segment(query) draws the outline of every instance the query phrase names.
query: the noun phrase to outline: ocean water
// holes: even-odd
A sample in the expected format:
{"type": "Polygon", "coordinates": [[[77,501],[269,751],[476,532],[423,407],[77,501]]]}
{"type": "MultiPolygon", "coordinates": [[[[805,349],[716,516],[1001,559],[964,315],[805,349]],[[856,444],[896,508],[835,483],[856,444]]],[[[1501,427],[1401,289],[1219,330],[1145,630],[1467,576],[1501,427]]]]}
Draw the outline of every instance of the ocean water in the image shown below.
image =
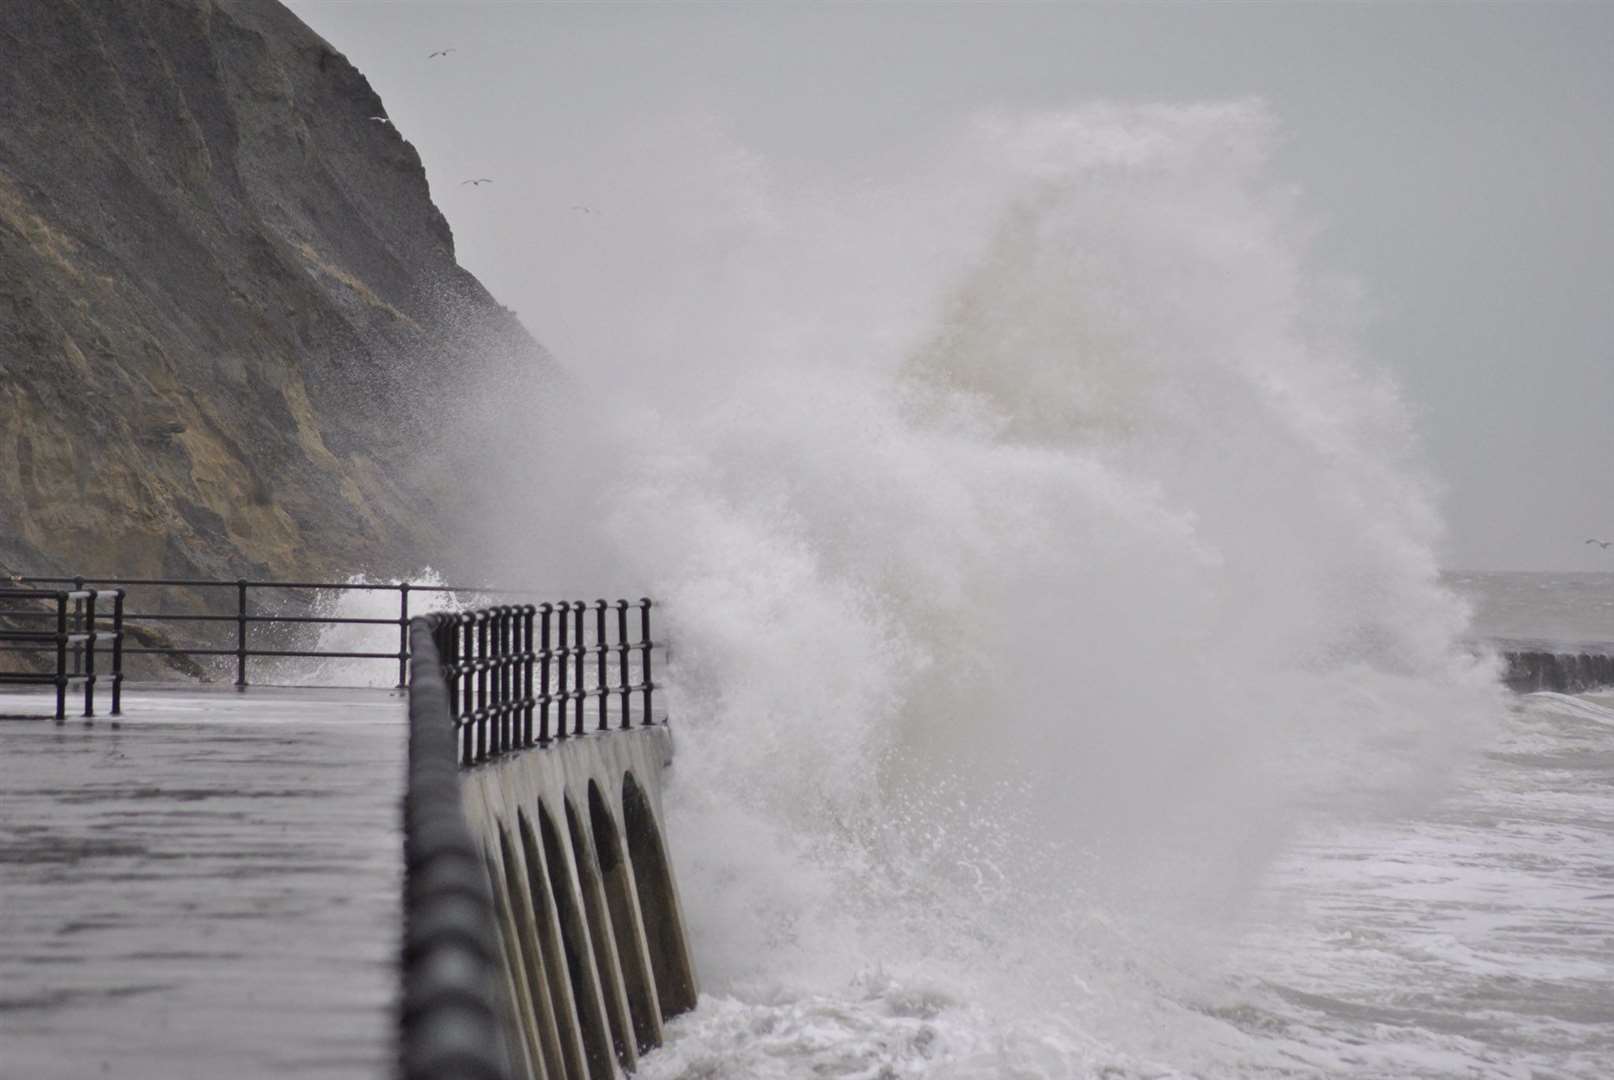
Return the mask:
{"type": "Polygon", "coordinates": [[[565,379],[535,389],[491,373],[481,393],[532,404],[487,464],[486,579],[587,583],[586,594],[653,593],[674,655],[664,673],[679,752],[665,803],[704,999],[640,1071],[645,1077],[1600,1077],[1614,1074],[1613,712],[1602,698],[1509,697],[1475,640],[1490,636],[1599,635],[1603,590],[1439,573],[1441,522],[1410,417],[1394,381],[1355,345],[1368,293],[1314,262],[1315,212],[1267,161],[1279,131],[1257,103],[984,115],[839,177],[759,157],[713,116],[660,120],[580,168],[601,214],[584,242],[532,253],[538,298],[517,303],[568,366],[565,379]]]}

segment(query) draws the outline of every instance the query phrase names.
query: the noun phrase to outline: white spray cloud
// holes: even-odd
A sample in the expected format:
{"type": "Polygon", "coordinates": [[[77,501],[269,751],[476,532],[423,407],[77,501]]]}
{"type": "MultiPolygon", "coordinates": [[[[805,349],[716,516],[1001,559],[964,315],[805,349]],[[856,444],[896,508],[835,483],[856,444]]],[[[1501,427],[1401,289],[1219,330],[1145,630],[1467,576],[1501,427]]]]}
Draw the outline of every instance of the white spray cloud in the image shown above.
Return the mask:
{"type": "Polygon", "coordinates": [[[1258,103],[1189,107],[1095,107],[1042,116],[985,116],[896,178],[788,183],[704,120],[652,130],[600,172],[605,212],[587,251],[540,252],[551,308],[570,311],[557,351],[578,379],[573,394],[546,403],[490,516],[490,551],[553,579],[646,585],[675,643],[672,702],[680,752],[669,797],[677,852],[707,988],[751,997],[831,990],[871,967],[944,988],[990,1018],[1040,1009],[1119,1043],[1151,1028],[1136,988],[1178,979],[1205,955],[1190,942],[1233,910],[1300,815],[1357,813],[1417,797],[1497,706],[1491,673],[1458,647],[1467,612],[1436,580],[1437,532],[1408,419],[1392,384],[1353,352],[1337,289],[1306,267],[1307,223],[1265,171],[1272,126],[1258,103]]]}

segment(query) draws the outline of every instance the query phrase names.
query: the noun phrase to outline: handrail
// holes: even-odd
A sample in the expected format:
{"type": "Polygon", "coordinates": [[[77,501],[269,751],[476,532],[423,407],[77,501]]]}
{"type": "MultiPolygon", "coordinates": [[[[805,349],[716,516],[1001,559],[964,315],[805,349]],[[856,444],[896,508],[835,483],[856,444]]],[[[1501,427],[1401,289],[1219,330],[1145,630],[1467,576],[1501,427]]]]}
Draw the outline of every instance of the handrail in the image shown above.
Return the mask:
{"type": "MultiPolygon", "coordinates": [[[[124,650],[131,655],[196,658],[203,657],[235,657],[235,687],[249,686],[249,661],[263,658],[351,659],[392,661],[398,665],[397,688],[407,685],[409,657],[410,593],[495,596],[519,594],[509,590],[417,584],[412,582],[317,582],[238,578],[234,579],[21,576],[9,580],[14,584],[46,587],[71,586],[80,593],[88,586],[114,586],[118,588],[189,588],[234,590],[233,613],[179,613],[168,611],[128,611],[125,617],[132,623],[164,623],[200,626],[234,623],[236,630],[233,646],[224,648],[220,642],[190,645],[130,645],[124,650]],[[253,591],[284,592],[396,592],[400,601],[396,618],[365,618],[331,615],[285,615],[253,612],[251,605],[253,591]],[[266,624],[338,626],[398,626],[398,646],[395,651],[306,649],[262,647],[251,639],[250,628],[266,624]]],[[[0,652],[46,652],[48,647],[0,646],[0,652]]],[[[9,590],[37,596],[36,590],[9,590]]]]}
{"type": "Polygon", "coordinates": [[[95,716],[96,646],[104,642],[110,657],[111,716],[121,715],[124,644],[124,592],[120,589],[74,589],[70,590],[0,589],[0,602],[54,603],[54,609],[0,608],[0,617],[7,619],[45,617],[54,619],[53,629],[0,629],[0,651],[23,653],[55,653],[55,669],[51,672],[0,672],[0,683],[55,686],[55,719],[58,724],[65,723],[67,687],[75,680],[83,685],[85,718],[95,716]],[[105,616],[105,607],[97,614],[97,601],[104,596],[112,599],[111,627],[103,630],[100,619],[105,616]],[[43,644],[23,645],[12,642],[34,642],[43,644]],[[71,645],[73,661],[69,663],[71,645]]]}
{"type": "Polygon", "coordinates": [[[637,602],[596,600],[492,607],[469,612],[429,615],[422,622],[431,632],[449,694],[460,764],[470,766],[513,751],[586,734],[588,702],[594,700],[595,731],[611,731],[614,700],[617,730],[634,727],[634,698],[640,698],[641,727],[655,724],[652,669],[651,600],[644,597],[637,602]],[[638,640],[629,639],[629,608],[638,610],[638,640]]]}
{"type": "Polygon", "coordinates": [[[408,764],[403,813],[404,880],[397,1074],[401,1080],[441,1080],[450,1076],[469,1080],[509,1080],[505,1031],[495,1001],[501,961],[487,872],[464,815],[457,771],[449,692],[431,626],[417,618],[411,628],[408,764]]]}
{"type": "MultiPolygon", "coordinates": [[[[398,590],[399,583],[363,582],[311,582],[281,581],[270,579],[191,579],[100,577],[83,576],[67,577],[21,576],[9,580],[40,584],[91,584],[129,586],[156,586],[229,588],[243,584],[255,588],[271,588],[371,591],[398,590]]],[[[411,585],[412,591],[496,594],[499,590],[450,586],[411,585]]]]}

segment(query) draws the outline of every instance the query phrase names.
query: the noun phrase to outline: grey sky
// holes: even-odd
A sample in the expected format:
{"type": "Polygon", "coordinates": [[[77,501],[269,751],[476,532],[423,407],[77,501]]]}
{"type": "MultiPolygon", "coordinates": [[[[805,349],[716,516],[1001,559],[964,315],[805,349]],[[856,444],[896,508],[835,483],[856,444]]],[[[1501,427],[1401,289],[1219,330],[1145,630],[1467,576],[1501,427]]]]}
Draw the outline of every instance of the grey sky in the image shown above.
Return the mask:
{"type": "Polygon", "coordinates": [[[575,240],[590,155],[647,115],[688,106],[719,114],[747,146],[788,167],[853,170],[892,143],[906,143],[982,107],[1059,107],[1094,99],[1167,102],[1261,97],[1283,125],[1276,172],[1300,186],[1307,210],[1323,223],[1319,262],[1360,281],[1372,307],[1366,349],[1397,374],[1417,412],[1452,534],[1445,562],[1457,568],[1614,569],[1614,553],[1583,545],[1585,536],[1614,536],[1614,335],[1614,5],[946,5],[574,4],[288,0],[290,6],[368,74],[401,131],[422,151],[435,196],[455,228],[462,261],[552,345],[557,335],[530,308],[541,282],[527,267],[533,249],[575,240]],[[511,201],[541,190],[555,211],[510,215],[511,201]],[[460,187],[468,176],[495,176],[494,188],[460,187]],[[579,188],[572,198],[552,180],[563,173],[579,188]],[[451,47],[453,56],[428,62],[429,51],[451,47]]]}

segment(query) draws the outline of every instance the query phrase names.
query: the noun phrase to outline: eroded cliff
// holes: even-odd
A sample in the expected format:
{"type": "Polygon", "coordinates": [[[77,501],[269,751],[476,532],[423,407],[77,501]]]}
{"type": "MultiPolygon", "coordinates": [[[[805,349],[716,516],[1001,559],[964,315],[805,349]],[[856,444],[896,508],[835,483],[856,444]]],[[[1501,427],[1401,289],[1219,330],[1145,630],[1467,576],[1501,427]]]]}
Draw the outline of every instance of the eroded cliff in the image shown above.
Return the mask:
{"type": "Polygon", "coordinates": [[[460,496],[443,407],[460,378],[487,364],[543,365],[543,352],[455,259],[452,232],[431,200],[418,153],[383,117],[386,109],[365,78],[338,52],[274,0],[10,0],[0,5],[0,561],[28,570],[137,575],[299,575],[408,569],[434,557],[442,523],[460,496]]]}

